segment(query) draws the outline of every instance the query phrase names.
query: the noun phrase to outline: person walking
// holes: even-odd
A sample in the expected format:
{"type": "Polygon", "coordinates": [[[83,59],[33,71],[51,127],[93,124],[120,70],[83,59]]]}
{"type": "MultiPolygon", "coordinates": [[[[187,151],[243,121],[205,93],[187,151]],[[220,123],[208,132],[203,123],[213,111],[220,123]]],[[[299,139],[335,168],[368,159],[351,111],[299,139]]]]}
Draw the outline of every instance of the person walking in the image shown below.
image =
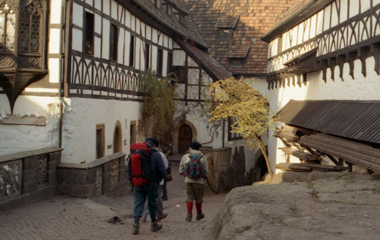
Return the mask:
{"type": "MultiPolygon", "coordinates": [[[[144,186],[134,186],[134,221],[132,234],[139,234],[139,222],[142,215],[146,199],[148,200],[149,213],[151,220],[151,231],[155,232],[162,229],[162,225],[157,224],[157,204],[156,200],[158,196],[158,189],[159,183],[166,175],[166,171],[161,155],[156,148],[159,144],[158,140],[155,138],[147,138],[145,141],[148,147],[150,147],[149,157],[149,161],[151,176],[152,177],[151,181],[148,185],[144,186]]],[[[131,176],[131,170],[129,167],[128,172],[131,176]]]]}
{"type": "Polygon", "coordinates": [[[186,193],[187,215],[185,220],[188,222],[191,222],[192,218],[193,201],[195,200],[196,210],[197,214],[196,216],[196,220],[199,220],[205,217],[205,215],[202,211],[203,196],[204,188],[204,178],[208,176],[209,169],[208,168],[207,158],[199,149],[202,145],[198,142],[192,142],[189,148],[189,153],[185,154],[181,159],[179,167],[179,173],[184,176],[185,189],[186,193]],[[196,179],[191,177],[185,172],[187,167],[188,162],[190,162],[190,154],[200,155],[200,161],[203,165],[202,172],[203,170],[203,175],[196,179]]]}
{"type": "MultiPolygon", "coordinates": [[[[162,186],[163,188],[165,177],[160,183],[158,187],[158,196],[156,200],[157,204],[157,220],[159,221],[167,217],[168,214],[163,212],[163,203],[161,197],[160,197],[162,193],[162,186]]],[[[144,208],[142,216],[142,221],[145,223],[149,212],[149,209],[148,202],[146,202],[144,208]]],[[[169,166],[169,163],[167,158],[165,154],[160,151],[159,152],[162,158],[166,171],[166,173],[169,166]]]]}
{"type": "MultiPolygon", "coordinates": [[[[167,186],[167,182],[168,182],[166,178],[164,178],[164,184],[160,187],[162,187],[162,201],[167,201],[168,199],[167,186]]],[[[170,175],[171,177],[171,162],[170,164],[168,160],[168,162],[167,175],[170,175]]],[[[168,153],[165,153],[166,160],[169,157],[168,153]]]]}

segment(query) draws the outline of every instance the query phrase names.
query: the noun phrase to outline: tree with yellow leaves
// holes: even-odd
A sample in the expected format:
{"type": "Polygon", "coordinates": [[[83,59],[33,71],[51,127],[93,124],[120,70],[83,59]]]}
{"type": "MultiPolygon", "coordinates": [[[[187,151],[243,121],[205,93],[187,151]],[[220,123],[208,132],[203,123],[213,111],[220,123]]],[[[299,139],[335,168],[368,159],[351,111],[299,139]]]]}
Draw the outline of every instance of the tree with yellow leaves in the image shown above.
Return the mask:
{"type": "Polygon", "coordinates": [[[248,80],[237,79],[232,77],[227,79],[214,82],[210,87],[211,104],[209,121],[216,121],[224,119],[228,119],[232,120],[231,129],[231,133],[240,134],[243,138],[247,140],[248,146],[251,150],[258,145],[265,159],[268,170],[271,176],[273,175],[272,169],[269,162],[265,146],[260,135],[267,134],[269,127],[275,123],[275,119],[270,114],[268,100],[264,97],[255,89],[251,85],[248,80]]]}

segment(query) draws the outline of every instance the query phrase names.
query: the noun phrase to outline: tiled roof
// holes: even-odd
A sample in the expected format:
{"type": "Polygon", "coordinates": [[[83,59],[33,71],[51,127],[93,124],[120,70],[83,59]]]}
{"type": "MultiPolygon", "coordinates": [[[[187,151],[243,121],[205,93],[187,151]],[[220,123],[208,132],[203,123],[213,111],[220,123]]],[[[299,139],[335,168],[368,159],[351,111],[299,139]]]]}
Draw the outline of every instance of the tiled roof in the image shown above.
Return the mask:
{"type": "Polygon", "coordinates": [[[279,120],[290,125],[310,129],[324,133],[355,140],[373,143],[380,144],[380,135],[378,134],[380,130],[380,101],[366,101],[322,100],[315,100],[301,101],[291,100],[278,112],[279,120]]]}
{"type": "Polygon", "coordinates": [[[263,42],[260,37],[274,26],[275,20],[289,9],[297,0],[262,0],[258,1],[248,0],[183,0],[191,16],[203,38],[210,50],[210,54],[223,65],[236,75],[245,75],[266,74],[267,48],[267,43],[263,42]],[[239,16],[239,18],[234,29],[232,41],[219,41],[219,28],[218,21],[221,19],[233,19],[239,16]],[[229,53],[230,49],[235,52],[235,46],[250,46],[245,62],[244,67],[229,67],[229,56],[235,55],[235,53],[229,53]]]}
{"type": "MultiPolygon", "coordinates": [[[[167,14],[164,9],[158,8],[149,0],[133,0],[134,2],[155,18],[162,24],[166,26],[172,30],[187,38],[189,38],[193,41],[202,46],[206,47],[206,43],[204,42],[195,25],[191,18],[189,16],[185,16],[183,24],[179,22],[179,21],[175,16],[167,14]]],[[[174,4],[182,11],[186,11],[186,7],[181,0],[169,0],[174,4]]]]}
{"type": "Polygon", "coordinates": [[[226,16],[222,15],[217,22],[216,25],[217,28],[235,28],[237,22],[239,18],[239,16],[226,16]]]}
{"type": "Polygon", "coordinates": [[[249,44],[241,45],[242,44],[236,45],[232,45],[228,53],[228,58],[246,58],[247,55],[249,51],[251,44],[250,42],[249,44]]]}
{"type": "Polygon", "coordinates": [[[232,76],[231,72],[222,65],[215,59],[207,53],[194,46],[194,45],[188,42],[180,41],[179,42],[180,46],[188,52],[192,58],[194,58],[197,63],[215,80],[220,80],[225,79],[232,76]]]}

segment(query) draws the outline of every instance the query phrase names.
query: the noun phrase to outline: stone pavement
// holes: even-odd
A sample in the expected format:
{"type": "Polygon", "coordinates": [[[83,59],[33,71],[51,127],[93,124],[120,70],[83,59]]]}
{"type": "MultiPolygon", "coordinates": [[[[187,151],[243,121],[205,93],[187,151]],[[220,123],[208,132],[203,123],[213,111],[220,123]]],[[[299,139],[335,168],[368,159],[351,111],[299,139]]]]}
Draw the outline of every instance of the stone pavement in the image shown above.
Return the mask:
{"type": "MultiPolygon", "coordinates": [[[[57,196],[52,199],[29,205],[0,214],[0,239],[23,240],[31,239],[56,240],[60,240],[119,239],[178,239],[185,240],[190,239],[216,239],[213,233],[213,226],[212,221],[222,205],[226,194],[207,194],[204,199],[203,210],[206,215],[204,219],[197,221],[194,218],[191,223],[185,222],[186,212],[185,195],[183,179],[178,173],[178,163],[173,162],[172,165],[173,181],[168,183],[168,194],[169,200],[163,202],[164,206],[164,212],[168,213],[168,217],[162,220],[163,229],[155,233],[150,232],[150,219],[146,222],[140,222],[140,235],[132,235],[133,211],[133,194],[130,190],[122,196],[113,197],[102,196],[84,199],[71,198],[63,196],[57,196]],[[122,223],[110,223],[109,220],[116,216],[121,219],[122,223]]],[[[195,214],[195,207],[193,211],[195,214]]]]}

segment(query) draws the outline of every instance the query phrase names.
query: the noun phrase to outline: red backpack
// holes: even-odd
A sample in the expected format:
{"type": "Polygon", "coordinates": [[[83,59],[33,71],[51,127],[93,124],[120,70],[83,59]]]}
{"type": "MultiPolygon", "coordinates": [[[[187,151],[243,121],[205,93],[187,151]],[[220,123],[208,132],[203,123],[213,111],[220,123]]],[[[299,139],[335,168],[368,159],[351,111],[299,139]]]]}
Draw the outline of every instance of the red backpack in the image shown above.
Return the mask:
{"type": "Polygon", "coordinates": [[[129,160],[128,165],[130,176],[129,175],[132,185],[137,186],[145,186],[149,184],[151,182],[152,178],[150,170],[150,166],[149,155],[150,149],[145,142],[143,143],[136,143],[132,144],[130,149],[131,153],[128,158],[129,160]]]}

